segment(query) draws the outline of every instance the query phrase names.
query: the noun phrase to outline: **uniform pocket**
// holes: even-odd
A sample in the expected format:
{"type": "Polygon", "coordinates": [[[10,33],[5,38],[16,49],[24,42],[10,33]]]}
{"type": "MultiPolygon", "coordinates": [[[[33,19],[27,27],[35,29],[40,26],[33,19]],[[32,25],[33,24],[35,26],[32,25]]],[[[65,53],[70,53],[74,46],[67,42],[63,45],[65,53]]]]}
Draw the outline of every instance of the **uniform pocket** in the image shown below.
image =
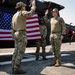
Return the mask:
{"type": "Polygon", "coordinates": [[[54,36],[54,40],[55,39],[61,40],[61,35],[59,34],[55,34],[54,36]]]}
{"type": "Polygon", "coordinates": [[[26,34],[24,31],[16,31],[14,34],[16,40],[20,42],[25,41],[27,39],[26,34]]]}
{"type": "Polygon", "coordinates": [[[18,38],[20,33],[18,32],[20,31],[16,31],[14,34],[15,38],[18,38]]]}

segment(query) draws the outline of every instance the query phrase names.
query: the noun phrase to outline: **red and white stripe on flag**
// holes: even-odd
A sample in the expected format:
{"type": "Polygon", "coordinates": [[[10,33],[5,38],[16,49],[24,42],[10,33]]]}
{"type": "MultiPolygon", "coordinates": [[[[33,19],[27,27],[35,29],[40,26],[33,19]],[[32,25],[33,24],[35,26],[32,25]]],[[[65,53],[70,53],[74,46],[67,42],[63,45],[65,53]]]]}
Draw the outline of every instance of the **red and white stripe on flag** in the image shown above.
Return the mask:
{"type": "Polygon", "coordinates": [[[39,27],[38,16],[36,12],[31,18],[27,18],[26,25],[27,37],[28,40],[41,39],[40,28],[39,27]]]}
{"type": "MultiPolygon", "coordinates": [[[[26,26],[27,38],[28,40],[32,40],[41,39],[40,28],[39,27],[38,16],[36,12],[31,18],[27,18],[26,22],[26,26]]],[[[12,37],[11,30],[8,30],[0,29],[0,40],[13,40],[12,37]]]]}

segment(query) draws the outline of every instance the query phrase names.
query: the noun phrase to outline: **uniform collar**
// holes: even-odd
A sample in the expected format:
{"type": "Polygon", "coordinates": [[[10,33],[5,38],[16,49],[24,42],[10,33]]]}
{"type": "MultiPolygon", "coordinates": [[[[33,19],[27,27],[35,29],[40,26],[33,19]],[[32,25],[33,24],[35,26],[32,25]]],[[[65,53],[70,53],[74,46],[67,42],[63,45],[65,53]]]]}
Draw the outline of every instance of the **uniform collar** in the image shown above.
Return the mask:
{"type": "Polygon", "coordinates": [[[56,17],[52,17],[57,20],[59,17],[58,15],[58,17],[54,18],[56,17]]]}

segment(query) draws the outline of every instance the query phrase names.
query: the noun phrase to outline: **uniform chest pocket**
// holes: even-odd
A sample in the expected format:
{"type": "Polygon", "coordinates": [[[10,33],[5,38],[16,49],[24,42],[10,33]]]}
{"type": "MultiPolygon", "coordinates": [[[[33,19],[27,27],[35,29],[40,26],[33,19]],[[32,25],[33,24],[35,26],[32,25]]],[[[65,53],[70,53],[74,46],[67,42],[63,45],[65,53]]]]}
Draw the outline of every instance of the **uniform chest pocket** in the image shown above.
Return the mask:
{"type": "Polygon", "coordinates": [[[18,38],[20,35],[19,31],[16,31],[14,34],[15,38],[18,38]]]}
{"type": "Polygon", "coordinates": [[[61,34],[55,34],[54,37],[54,39],[56,39],[60,40],[61,38],[61,34]]]}

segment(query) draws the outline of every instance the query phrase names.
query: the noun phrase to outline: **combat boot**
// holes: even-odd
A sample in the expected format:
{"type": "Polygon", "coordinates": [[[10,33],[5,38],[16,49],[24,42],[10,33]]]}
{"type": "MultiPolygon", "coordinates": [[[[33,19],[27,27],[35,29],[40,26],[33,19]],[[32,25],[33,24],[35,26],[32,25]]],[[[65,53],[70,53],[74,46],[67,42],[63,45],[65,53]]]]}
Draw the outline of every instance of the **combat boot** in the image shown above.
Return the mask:
{"type": "Polygon", "coordinates": [[[57,63],[53,66],[58,67],[62,65],[59,63],[57,63]]]}
{"type": "Polygon", "coordinates": [[[27,72],[22,70],[13,69],[12,72],[14,74],[25,74],[27,72]]]}
{"type": "Polygon", "coordinates": [[[45,57],[43,57],[43,60],[49,60],[45,57]]]}
{"type": "Polygon", "coordinates": [[[55,66],[56,62],[54,62],[49,65],[51,66],[55,66]]]}
{"type": "Polygon", "coordinates": [[[50,66],[54,66],[56,63],[56,59],[55,57],[53,61],[50,65],[50,66]]]}
{"type": "Polygon", "coordinates": [[[36,60],[39,60],[39,58],[36,58],[36,60]]]}
{"type": "Polygon", "coordinates": [[[53,66],[57,67],[61,66],[61,62],[58,60],[57,60],[55,65],[53,66]]]}
{"type": "Polygon", "coordinates": [[[36,59],[34,60],[39,60],[39,53],[36,52],[36,59]]]}

